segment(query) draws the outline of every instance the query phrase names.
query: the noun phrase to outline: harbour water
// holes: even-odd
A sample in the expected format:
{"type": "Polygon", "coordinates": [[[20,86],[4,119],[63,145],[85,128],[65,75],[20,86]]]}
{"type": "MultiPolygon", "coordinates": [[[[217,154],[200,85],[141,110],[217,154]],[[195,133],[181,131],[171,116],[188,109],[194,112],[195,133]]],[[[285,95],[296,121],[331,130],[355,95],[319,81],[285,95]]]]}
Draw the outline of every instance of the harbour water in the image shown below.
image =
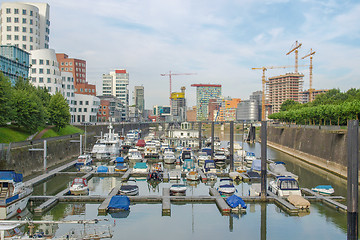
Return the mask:
{"type": "MultiPolygon", "coordinates": [[[[139,239],[153,237],[160,239],[284,239],[346,239],[346,214],[329,207],[321,203],[311,202],[310,211],[303,212],[297,216],[291,216],[272,203],[249,203],[246,213],[227,216],[222,215],[214,203],[172,204],[170,216],[162,216],[162,207],[161,203],[147,204],[131,204],[130,211],[117,214],[102,216],[97,216],[97,209],[101,203],[60,203],[42,216],[31,215],[33,219],[59,220],[100,219],[98,225],[107,225],[113,232],[113,239],[139,239]]],[[[288,170],[298,175],[300,186],[310,188],[322,184],[330,184],[334,187],[336,195],[346,196],[346,181],[323,171],[302,163],[298,160],[281,152],[268,148],[268,158],[285,162],[288,170]]],[[[34,188],[34,195],[54,195],[66,188],[73,177],[69,176],[58,176],[34,188]]],[[[121,184],[120,178],[112,177],[95,177],[89,180],[90,195],[107,195],[112,188],[121,184]]],[[[162,195],[163,187],[169,187],[172,183],[149,184],[145,179],[137,179],[140,195],[162,195]]],[[[81,229],[83,225],[65,224],[39,227],[49,234],[61,236],[69,232],[74,228],[81,229]]],[[[218,186],[218,182],[212,184],[196,182],[188,185],[187,195],[209,195],[209,186],[218,186]]],[[[250,183],[241,183],[236,184],[237,195],[249,195],[250,183]]],[[[260,157],[260,144],[256,143],[252,144],[244,143],[244,149],[255,152],[256,156],[260,157]]],[[[226,144],[228,136],[224,134],[222,144],[226,144]]],[[[235,135],[235,141],[241,140],[241,135],[235,135]]],[[[37,206],[29,206],[30,213],[37,206]]]]}

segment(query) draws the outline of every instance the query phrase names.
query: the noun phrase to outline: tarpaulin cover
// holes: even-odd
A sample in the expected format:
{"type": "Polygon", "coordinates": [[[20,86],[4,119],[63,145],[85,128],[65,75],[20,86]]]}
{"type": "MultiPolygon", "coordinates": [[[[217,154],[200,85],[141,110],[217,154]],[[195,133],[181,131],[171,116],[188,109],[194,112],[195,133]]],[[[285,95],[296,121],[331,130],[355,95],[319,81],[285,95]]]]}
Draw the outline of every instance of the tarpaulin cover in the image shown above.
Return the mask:
{"type": "Polygon", "coordinates": [[[253,160],[251,168],[252,171],[261,171],[261,160],[256,160],[258,159],[254,160],[253,160]]]}
{"type": "Polygon", "coordinates": [[[104,166],[100,166],[97,168],[97,172],[108,172],[108,167],[104,166]]]}
{"type": "Polygon", "coordinates": [[[115,159],[115,163],[123,163],[124,162],[124,158],[122,157],[118,157],[115,159]]]}
{"type": "Polygon", "coordinates": [[[121,195],[115,195],[117,196],[113,196],[110,201],[108,207],[109,210],[118,210],[116,209],[123,210],[129,210],[130,202],[129,198],[127,196],[121,195]]]}
{"type": "Polygon", "coordinates": [[[21,182],[23,179],[23,175],[19,173],[14,173],[16,172],[12,170],[8,171],[10,170],[1,170],[0,173],[0,180],[13,180],[15,182],[21,182]]]}
{"type": "Polygon", "coordinates": [[[246,203],[244,202],[242,198],[234,194],[234,195],[231,196],[226,199],[227,204],[231,207],[234,208],[240,205],[242,208],[246,209],[247,207],[246,203]]]}

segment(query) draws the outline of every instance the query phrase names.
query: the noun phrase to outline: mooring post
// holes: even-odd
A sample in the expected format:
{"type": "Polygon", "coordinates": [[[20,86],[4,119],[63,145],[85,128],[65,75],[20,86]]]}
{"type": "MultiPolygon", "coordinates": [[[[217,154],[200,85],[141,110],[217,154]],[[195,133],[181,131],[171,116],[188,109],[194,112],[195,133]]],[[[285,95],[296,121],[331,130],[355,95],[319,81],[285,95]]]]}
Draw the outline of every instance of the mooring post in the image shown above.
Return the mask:
{"type": "Polygon", "coordinates": [[[213,159],[214,153],[214,121],[212,121],[211,126],[211,159],[213,159]]]}
{"type": "Polygon", "coordinates": [[[234,123],[232,120],[230,123],[230,171],[234,171],[234,123]]]}
{"type": "Polygon", "coordinates": [[[200,120],[199,125],[199,151],[201,151],[202,147],[202,123],[200,120]]]}
{"type": "Polygon", "coordinates": [[[358,239],[358,154],[359,150],[358,143],[358,132],[359,120],[350,120],[348,122],[347,145],[348,164],[347,167],[347,240],[353,240],[358,239]]]}
{"type": "Polygon", "coordinates": [[[82,150],[82,135],[80,135],[80,154],[81,156],[83,151],[82,150]]]}
{"type": "Polygon", "coordinates": [[[265,203],[261,203],[261,238],[259,239],[264,240],[268,239],[267,238],[267,225],[266,221],[267,215],[267,204],[265,203]]]}
{"type": "Polygon", "coordinates": [[[44,163],[44,171],[46,174],[47,170],[47,140],[44,140],[44,149],[43,153],[44,163]]]}
{"type": "Polygon", "coordinates": [[[267,187],[266,184],[267,173],[266,169],[267,157],[267,122],[265,121],[261,121],[261,198],[262,200],[266,200],[267,193],[266,192],[267,187]]]}

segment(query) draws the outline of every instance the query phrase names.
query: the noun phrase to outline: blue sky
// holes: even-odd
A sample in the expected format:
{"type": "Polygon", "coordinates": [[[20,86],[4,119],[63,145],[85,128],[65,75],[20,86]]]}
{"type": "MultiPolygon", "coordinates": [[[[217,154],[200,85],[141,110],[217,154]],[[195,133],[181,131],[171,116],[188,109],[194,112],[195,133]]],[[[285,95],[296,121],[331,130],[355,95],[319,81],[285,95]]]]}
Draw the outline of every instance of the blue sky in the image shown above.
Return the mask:
{"type": "MultiPolygon", "coordinates": [[[[188,106],[195,105],[195,88],[189,86],[194,83],[211,83],[222,84],[222,95],[247,99],[251,93],[261,89],[261,71],[252,71],[251,67],[294,65],[295,59],[294,54],[286,55],[296,40],[302,43],[299,53],[299,64],[309,64],[309,58],[301,61],[301,57],[307,54],[311,48],[316,51],[313,60],[313,85],[314,89],[339,88],[344,91],[352,87],[360,88],[360,70],[359,66],[360,56],[360,2],[345,0],[297,0],[140,0],[60,0],[50,0],[50,47],[59,52],[65,52],[71,57],[87,60],[87,78],[89,82],[101,86],[102,74],[117,69],[127,69],[130,75],[130,93],[137,84],[145,86],[146,107],[150,108],[154,105],[164,105],[169,103],[169,79],[159,75],[171,71],[175,73],[198,73],[190,76],[173,76],[172,91],[180,91],[180,86],[186,86],[186,94],[188,98],[188,106]]],[[[304,73],[304,90],[309,88],[309,67],[300,67],[300,72],[304,73]]],[[[268,77],[293,71],[293,68],[278,70],[270,70],[266,73],[268,77]]]]}

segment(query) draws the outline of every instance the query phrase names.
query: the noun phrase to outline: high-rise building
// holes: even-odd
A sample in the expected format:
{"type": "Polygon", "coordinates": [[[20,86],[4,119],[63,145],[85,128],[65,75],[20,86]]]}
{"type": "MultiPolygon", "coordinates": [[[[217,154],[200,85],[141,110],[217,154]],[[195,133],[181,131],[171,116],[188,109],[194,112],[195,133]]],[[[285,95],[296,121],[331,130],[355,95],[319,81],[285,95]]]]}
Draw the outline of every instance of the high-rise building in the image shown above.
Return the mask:
{"type": "Polygon", "coordinates": [[[50,22],[49,17],[50,6],[46,3],[30,3],[8,2],[1,3],[1,18],[0,41],[1,45],[14,45],[26,51],[41,49],[48,49],[49,47],[50,22]]]}
{"type": "Polygon", "coordinates": [[[196,109],[197,109],[196,118],[197,121],[204,121],[208,119],[208,107],[209,99],[216,99],[220,97],[221,95],[221,85],[217,84],[192,84],[191,86],[197,88],[196,93],[196,100],[197,104],[196,109]]]}
{"type": "Polygon", "coordinates": [[[144,91],[144,87],[142,86],[135,86],[134,88],[133,99],[135,107],[135,113],[135,117],[140,117],[136,115],[141,115],[139,116],[144,117],[145,103],[144,91]]]}
{"type": "MultiPolygon", "coordinates": [[[[308,103],[309,101],[309,97],[310,93],[309,90],[304,91],[300,92],[301,98],[301,103],[308,103]]],[[[314,100],[317,95],[325,93],[330,90],[326,89],[317,90],[313,89],[312,92],[312,99],[314,100]]]]}
{"type": "Polygon", "coordinates": [[[185,92],[186,88],[184,86],[182,87],[181,88],[181,92],[173,92],[171,95],[171,113],[174,121],[179,121],[181,122],[186,121],[186,105],[185,92]]]}
{"type": "Polygon", "coordinates": [[[120,99],[122,104],[123,104],[122,115],[122,121],[126,121],[128,117],[129,95],[128,87],[129,83],[129,75],[125,69],[120,69],[122,70],[116,70],[107,74],[103,74],[103,89],[102,87],[103,96],[114,96],[120,99]]]}
{"type": "Polygon", "coordinates": [[[30,65],[29,60],[29,53],[15,46],[7,45],[4,45],[0,46],[0,70],[4,75],[5,76],[9,78],[12,84],[13,85],[14,85],[17,78],[20,77],[27,79],[28,77],[30,65]]]}
{"type": "Polygon", "coordinates": [[[250,121],[248,122],[258,121],[259,114],[258,113],[258,104],[257,100],[252,99],[250,100],[245,100],[241,102],[239,102],[237,107],[236,114],[236,120],[239,121],[250,121]]]}
{"type": "Polygon", "coordinates": [[[299,73],[286,73],[288,74],[268,78],[267,84],[267,95],[268,105],[271,109],[267,114],[275,113],[279,112],[282,103],[288,99],[291,99],[297,102],[301,102],[300,92],[302,91],[303,80],[304,75],[299,73]]]}
{"type": "Polygon", "coordinates": [[[254,100],[257,101],[258,107],[258,116],[257,120],[261,121],[262,117],[261,118],[262,110],[262,91],[257,91],[253,92],[250,96],[250,100],[254,100]]]}

